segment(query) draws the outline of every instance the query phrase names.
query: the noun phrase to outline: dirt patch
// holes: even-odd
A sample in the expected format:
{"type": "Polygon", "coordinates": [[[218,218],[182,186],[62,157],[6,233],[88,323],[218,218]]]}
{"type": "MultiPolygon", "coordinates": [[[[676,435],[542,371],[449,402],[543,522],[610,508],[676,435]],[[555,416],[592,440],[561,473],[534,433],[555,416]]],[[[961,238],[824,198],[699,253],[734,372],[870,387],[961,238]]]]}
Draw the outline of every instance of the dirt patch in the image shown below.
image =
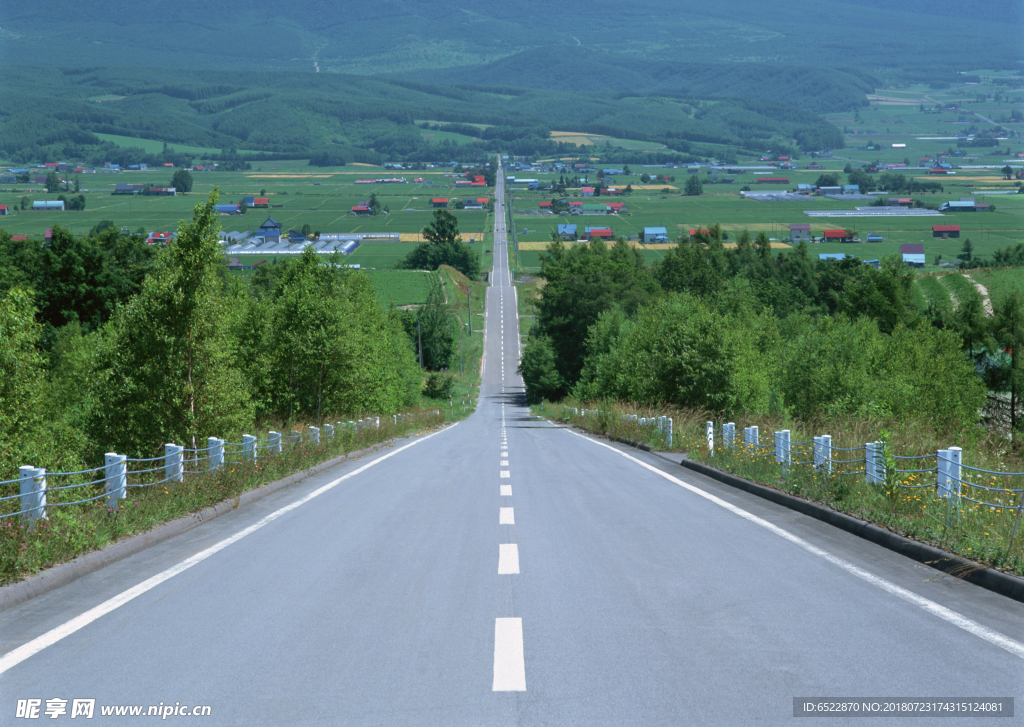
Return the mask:
{"type": "Polygon", "coordinates": [[[982,297],[984,310],[986,317],[993,317],[994,313],[990,298],[986,287],[976,281],[968,274],[964,273],[963,276],[972,283],[982,297]]]}

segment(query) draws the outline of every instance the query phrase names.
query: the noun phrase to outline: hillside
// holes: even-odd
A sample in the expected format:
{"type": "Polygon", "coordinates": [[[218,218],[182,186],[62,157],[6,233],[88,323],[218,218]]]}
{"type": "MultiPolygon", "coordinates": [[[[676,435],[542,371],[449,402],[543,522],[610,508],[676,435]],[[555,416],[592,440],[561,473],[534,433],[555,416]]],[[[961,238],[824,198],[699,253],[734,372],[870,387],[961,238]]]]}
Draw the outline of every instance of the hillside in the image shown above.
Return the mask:
{"type": "MultiPolygon", "coordinates": [[[[6,3],[0,10],[2,63],[65,66],[154,65],[165,67],[246,70],[330,71],[365,74],[395,73],[426,69],[477,67],[526,51],[574,47],[632,55],[638,60],[692,63],[739,61],[875,69],[924,69],[932,73],[1019,64],[1022,4],[1013,0],[905,0],[897,4],[873,0],[788,0],[784,3],[724,0],[711,4],[694,0],[646,0],[642,12],[605,0],[567,0],[557,5],[534,0],[487,4],[458,0],[441,4],[419,0],[386,0],[368,5],[309,0],[280,4],[227,0],[214,4],[190,0],[173,3],[139,3],[126,0],[85,0],[71,4],[57,0],[40,0],[27,4],[6,3]]],[[[505,72],[505,78],[475,77],[475,83],[527,85],[505,72]]]]}
{"type": "Polygon", "coordinates": [[[30,162],[44,156],[90,158],[99,133],[155,140],[175,144],[322,158],[327,164],[357,161],[457,159],[463,153],[477,159],[482,151],[499,149],[518,154],[574,152],[576,148],[561,148],[548,138],[550,130],[577,131],[661,143],[676,151],[697,156],[727,156],[728,149],[799,146],[809,149],[843,146],[839,129],[813,114],[773,101],[739,100],[706,103],[699,99],[567,92],[550,90],[433,85],[338,74],[242,72],[225,75],[218,72],[128,68],[74,69],[11,67],[4,69],[4,102],[0,106],[0,151],[15,161],[30,162]],[[430,144],[415,119],[486,124],[477,143],[457,147],[448,141],[430,144]]]}

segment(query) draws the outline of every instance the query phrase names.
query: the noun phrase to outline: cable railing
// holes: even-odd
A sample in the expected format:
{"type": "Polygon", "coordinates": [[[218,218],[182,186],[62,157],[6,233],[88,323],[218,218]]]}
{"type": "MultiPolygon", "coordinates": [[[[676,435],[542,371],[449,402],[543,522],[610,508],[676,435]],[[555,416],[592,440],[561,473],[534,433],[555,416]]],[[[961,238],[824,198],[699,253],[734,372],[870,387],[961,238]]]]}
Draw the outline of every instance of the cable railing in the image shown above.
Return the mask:
{"type": "MultiPolygon", "coordinates": [[[[380,430],[381,417],[374,416],[345,422],[326,423],[321,427],[309,426],[303,431],[294,430],[286,434],[270,430],[265,438],[244,434],[241,442],[231,442],[215,437],[208,437],[206,447],[189,448],[171,443],[165,444],[163,456],[132,458],[115,453],[106,453],[103,466],[71,471],[49,472],[44,468],[21,466],[18,479],[0,481],[0,488],[18,487],[19,492],[0,496],[0,521],[20,516],[31,523],[41,518],[51,509],[85,504],[104,499],[108,508],[118,509],[118,501],[126,499],[130,488],[146,488],[183,482],[185,476],[205,475],[231,464],[255,462],[262,458],[278,455],[302,445],[318,446],[322,438],[332,440],[344,432],[350,436],[367,429],[380,430]]],[[[441,411],[437,409],[424,412],[395,414],[392,420],[393,426],[441,418],[441,411]]]]}
{"type": "MultiPolygon", "coordinates": [[[[741,453],[758,458],[773,457],[785,478],[794,467],[809,468],[815,475],[827,478],[843,476],[863,477],[866,484],[906,491],[934,490],[936,498],[946,501],[948,507],[960,509],[966,501],[995,511],[1016,513],[1018,520],[1024,510],[1024,482],[1017,481],[1023,486],[998,486],[995,478],[1006,480],[1024,477],[1024,472],[1006,472],[975,467],[962,463],[962,448],[953,447],[923,454],[899,455],[885,451],[885,443],[877,441],[854,447],[833,447],[831,435],[820,435],[804,441],[792,441],[790,429],[763,434],[757,426],[745,427],[738,441],[734,422],[721,423],[717,428],[714,422],[707,421],[703,439],[694,441],[710,458],[715,456],[716,446],[731,453],[741,453]],[[1007,502],[995,502],[999,497],[982,498],[984,492],[1006,495],[1007,502]],[[934,479],[921,483],[912,482],[922,475],[934,475],[934,479]],[[863,453],[862,457],[846,459],[850,453],[863,453]],[[990,476],[989,484],[979,481],[981,475],[990,476]],[[915,466],[911,463],[929,464],[934,460],[934,466],[915,466]]],[[[668,436],[662,439],[671,448],[671,419],[662,416],[650,417],[620,413],[619,421],[641,427],[657,424],[659,434],[663,433],[662,421],[668,420],[668,436]]],[[[610,416],[610,412],[600,409],[589,409],[562,405],[565,418],[610,416]]]]}

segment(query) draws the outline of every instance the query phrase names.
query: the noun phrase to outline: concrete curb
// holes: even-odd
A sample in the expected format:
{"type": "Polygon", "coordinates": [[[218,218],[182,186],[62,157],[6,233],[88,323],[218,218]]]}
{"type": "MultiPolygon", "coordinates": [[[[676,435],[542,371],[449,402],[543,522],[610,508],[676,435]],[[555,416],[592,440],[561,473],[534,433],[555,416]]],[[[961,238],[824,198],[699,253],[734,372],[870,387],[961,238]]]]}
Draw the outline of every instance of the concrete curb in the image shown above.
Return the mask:
{"type": "Polygon", "coordinates": [[[339,464],[349,459],[361,457],[392,445],[393,440],[333,458],[305,470],[245,492],[232,499],[223,501],[198,512],[159,525],[151,530],[78,557],[68,562],[51,567],[22,581],[0,587],[0,612],[8,610],[31,599],[67,584],[83,576],[135,554],[233,510],[256,501],[339,464]]]}
{"type": "Polygon", "coordinates": [[[871,523],[779,490],[744,479],[701,463],[684,459],[677,464],[683,467],[726,484],[819,520],[945,573],[1020,602],[1024,602],[1024,579],[989,567],[935,547],[897,534],[871,523]]]}

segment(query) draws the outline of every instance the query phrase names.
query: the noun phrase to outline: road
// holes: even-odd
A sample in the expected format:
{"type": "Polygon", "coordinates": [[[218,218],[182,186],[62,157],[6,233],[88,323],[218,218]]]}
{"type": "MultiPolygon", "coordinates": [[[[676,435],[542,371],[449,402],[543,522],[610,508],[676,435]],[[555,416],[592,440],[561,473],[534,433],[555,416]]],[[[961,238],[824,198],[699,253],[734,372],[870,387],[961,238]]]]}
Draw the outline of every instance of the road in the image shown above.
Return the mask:
{"type": "MultiPolygon", "coordinates": [[[[693,474],[656,455],[608,443],[530,417],[515,368],[519,353],[516,295],[509,276],[502,189],[498,184],[493,284],[488,291],[483,385],[478,411],[466,421],[427,437],[400,441],[391,451],[339,466],[0,614],[0,724],[14,724],[17,699],[41,699],[96,699],[94,723],[126,723],[126,719],[100,716],[101,705],[210,705],[209,725],[716,725],[791,724],[794,697],[1015,697],[1024,708],[1024,609],[1020,604],[948,577],[811,519],[693,474]]],[[[807,724],[848,724],[848,720],[811,718],[807,724]]]]}

